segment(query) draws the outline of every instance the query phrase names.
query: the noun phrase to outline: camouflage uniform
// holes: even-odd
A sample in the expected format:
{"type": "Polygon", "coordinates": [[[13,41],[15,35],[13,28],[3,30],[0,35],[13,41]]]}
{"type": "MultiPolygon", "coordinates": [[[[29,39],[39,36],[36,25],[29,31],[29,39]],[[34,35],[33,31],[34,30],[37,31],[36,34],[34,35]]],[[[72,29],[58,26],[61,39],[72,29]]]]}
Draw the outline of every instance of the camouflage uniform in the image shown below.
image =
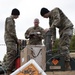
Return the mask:
{"type": "Polygon", "coordinates": [[[14,61],[16,57],[17,51],[17,40],[18,40],[16,35],[15,26],[15,22],[13,18],[12,17],[8,17],[7,19],[6,17],[5,26],[5,32],[4,37],[7,49],[7,60],[6,64],[7,70],[12,70],[15,63],[14,61]]]}
{"type": "Polygon", "coordinates": [[[49,22],[52,32],[53,41],[57,40],[56,39],[56,26],[59,30],[60,37],[59,42],[59,50],[60,48],[61,52],[65,52],[67,53],[63,55],[65,55],[65,61],[70,61],[69,48],[71,40],[71,38],[73,34],[73,24],[71,22],[59,8],[56,8],[52,10],[51,13],[51,14],[49,18],[50,18],[49,21],[49,22]]]}
{"type": "Polygon", "coordinates": [[[29,38],[29,44],[34,45],[41,45],[42,43],[42,41],[44,33],[44,29],[38,26],[39,27],[31,27],[27,30],[25,34],[25,38],[27,38],[27,36],[28,36],[32,33],[36,32],[40,32],[41,34],[41,35],[34,38],[35,37],[29,38]]]}

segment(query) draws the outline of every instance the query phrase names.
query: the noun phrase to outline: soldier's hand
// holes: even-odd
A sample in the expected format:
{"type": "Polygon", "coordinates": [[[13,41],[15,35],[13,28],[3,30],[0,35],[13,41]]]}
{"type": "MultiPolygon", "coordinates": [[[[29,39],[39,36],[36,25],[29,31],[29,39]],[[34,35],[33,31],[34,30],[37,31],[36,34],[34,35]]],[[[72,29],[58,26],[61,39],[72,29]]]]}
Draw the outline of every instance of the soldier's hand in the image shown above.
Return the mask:
{"type": "Polygon", "coordinates": [[[34,35],[33,38],[37,38],[37,35],[34,35]]]}
{"type": "Polygon", "coordinates": [[[18,39],[18,44],[21,45],[21,41],[22,40],[18,39]]]}
{"type": "Polygon", "coordinates": [[[50,30],[48,29],[50,28],[47,28],[43,31],[45,31],[45,33],[50,30]]]}
{"type": "Polygon", "coordinates": [[[26,35],[25,38],[28,39],[29,37],[29,35],[26,35]]]}

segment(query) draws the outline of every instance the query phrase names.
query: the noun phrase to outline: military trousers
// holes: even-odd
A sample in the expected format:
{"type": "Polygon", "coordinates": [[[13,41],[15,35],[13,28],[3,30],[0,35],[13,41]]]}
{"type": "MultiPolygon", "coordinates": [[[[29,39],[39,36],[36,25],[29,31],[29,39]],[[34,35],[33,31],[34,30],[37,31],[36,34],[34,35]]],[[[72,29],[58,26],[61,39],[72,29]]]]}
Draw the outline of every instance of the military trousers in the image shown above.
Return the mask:
{"type": "Polygon", "coordinates": [[[71,40],[73,33],[73,28],[69,28],[65,30],[61,35],[59,41],[59,46],[60,52],[64,55],[65,59],[65,61],[70,61],[70,54],[69,49],[71,40]]]}
{"type": "Polygon", "coordinates": [[[14,42],[6,42],[7,52],[7,57],[6,61],[7,59],[6,64],[7,70],[11,70],[12,71],[14,69],[15,65],[15,60],[17,57],[17,44],[14,42]]]}

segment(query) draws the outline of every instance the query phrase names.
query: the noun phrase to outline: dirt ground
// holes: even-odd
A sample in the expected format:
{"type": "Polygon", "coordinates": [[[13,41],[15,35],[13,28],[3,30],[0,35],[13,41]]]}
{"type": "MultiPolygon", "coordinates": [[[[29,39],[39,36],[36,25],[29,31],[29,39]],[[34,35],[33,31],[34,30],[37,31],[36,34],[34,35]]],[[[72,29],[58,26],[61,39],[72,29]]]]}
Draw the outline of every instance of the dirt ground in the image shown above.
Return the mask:
{"type": "Polygon", "coordinates": [[[54,71],[52,72],[46,72],[47,75],[75,75],[75,71],[54,71]]]}

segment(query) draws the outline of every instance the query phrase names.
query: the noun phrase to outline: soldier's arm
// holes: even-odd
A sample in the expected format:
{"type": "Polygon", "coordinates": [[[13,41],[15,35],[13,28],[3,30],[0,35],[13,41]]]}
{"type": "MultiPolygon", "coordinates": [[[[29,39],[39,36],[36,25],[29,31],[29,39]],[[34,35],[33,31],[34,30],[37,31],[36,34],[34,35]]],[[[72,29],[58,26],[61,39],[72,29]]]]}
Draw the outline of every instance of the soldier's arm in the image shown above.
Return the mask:
{"type": "Polygon", "coordinates": [[[16,41],[17,44],[18,40],[16,34],[15,26],[12,20],[11,19],[7,19],[7,30],[8,34],[16,41]]]}
{"type": "Polygon", "coordinates": [[[52,34],[52,42],[54,43],[56,39],[56,28],[55,27],[51,30],[52,34]]]}
{"type": "Polygon", "coordinates": [[[56,39],[56,27],[59,25],[60,21],[60,16],[59,9],[57,7],[53,12],[53,22],[51,26],[50,24],[51,27],[50,28],[52,32],[52,41],[54,42],[56,39]]]}
{"type": "Polygon", "coordinates": [[[29,28],[25,33],[25,38],[28,39],[29,37],[29,28]]]}
{"type": "Polygon", "coordinates": [[[54,9],[55,10],[51,13],[53,13],[52,17],[53,15],[53,22],[51,26],[51,28],[57,27],[59,25],[60,21],[60,16],[59,9],[58,8],[54,9]]]}

